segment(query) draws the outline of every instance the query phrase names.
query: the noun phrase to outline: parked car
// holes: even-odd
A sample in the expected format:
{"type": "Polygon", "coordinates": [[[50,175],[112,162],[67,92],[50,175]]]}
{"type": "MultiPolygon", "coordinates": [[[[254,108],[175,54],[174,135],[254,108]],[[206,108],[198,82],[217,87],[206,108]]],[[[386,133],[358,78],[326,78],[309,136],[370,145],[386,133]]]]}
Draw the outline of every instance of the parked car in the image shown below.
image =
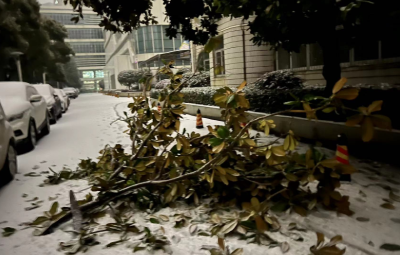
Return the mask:
{"type": "Polygon", "coordinates": [[[61,102],[62,110],[64,114],[67,110],[68,110],[70,102],[70,100],[69,98],[63,90],[59,89],[54,89],[59,98],[60,98],[61,102]]]}
{"type": "Polygon", "coordinates": [[[22,145],[24,149],[29,150],[34,149],[36,144],[38,135],[47,135],[50,131],[50,126],[47,105],[45,100],[32,85],[24,82],[0,82],[0,99],[5,114],[8,121],[11,125],[13,129],[15,139],[17,143],[22,145]]]}
{"type": "Polygon", "coordinates": [[[43,96],[46,101],[47,105],[47,108],[50,114],[50,123],[54,125],[57,121],[57,119],[62,117],[62,105],[61,100],[57,94],[52,86],[48,84],[37,84],[39,85],[34,85],[38,92],[43,96]]]}
{"type": "Polygon", "coordinates": [[[69,98],[74,98],[74,99],[78,97],[78,93],[77,92],[74,88],[70,87],[65,87],[67,88],[63,88],[64,92],[68,95],[69,98]]]}
{"type": "Polygon", "coordinates": [[[7,119],[0,102],[0,162],[0,184],[4,184],[13,179],[13,178],[17,171],[17,163],[16,142],[14,136],[13,130],[10,124],[7,119]]]}

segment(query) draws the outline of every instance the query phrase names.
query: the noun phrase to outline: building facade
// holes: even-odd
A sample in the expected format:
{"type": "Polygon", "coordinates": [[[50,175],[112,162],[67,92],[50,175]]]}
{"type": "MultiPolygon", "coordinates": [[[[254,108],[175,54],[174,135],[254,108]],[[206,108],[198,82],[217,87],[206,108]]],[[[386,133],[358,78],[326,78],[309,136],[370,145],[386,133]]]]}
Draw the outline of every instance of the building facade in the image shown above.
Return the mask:
{"type": "MultiPolygon", "coordinates": [[[[286,51],[282,49],[275,51],[266,45],[256,46],[250,41],[252,37],[245,22],[240,19],[232,19],[224,18],[219,21],[218,34],[217,40],[221,43],[214,51],[208,54],[203,51],[203,46],[191,45],[192,62],[194,71],[199,66],[210,70],[211,86],[238,86],[244,79],[250,84],[265,73],[277,70],[287,70],[292,71],[304,80],[306,85],[326,84],[322,75],[323,61],[322,51],[317,44],[303,45],[299,53],[286,51]]],[[[377,84],[386,83],[392,85],[400,85],[400,54],[400,39],[396,42],[392,41],[388,42],[376,41],[363,42],[348,50],[342,50],[341,54],[342,64],[342,76],[348,78],[348,84],[377,84]]]]}
{"type": "Polygon", "coordinates": [[[65,26],[68,33],[68,37],[65,41],[69,43],[75,53],[73,59],[76,63],[83,86],[82,89],[87,90],[97,90],[99,82],[104,79],[105,54],[104,45],[103,30],[99,27],[100,17],[92,11],[88,9],[83,9],[84,19],[80,19],[78,23],[76,23],[70,19],[78,14],[72,12],[72,7],[69,5],[64,5],[63,1],[56,1],[53,3],[48,3],[41,6],[40,14],[59,22],[65,26]]]}
{"type": "MultiPolygon", "coordinates": [[[[128,70],[133,70],[144,69],[151,70],[154,74],[158,68],[159,61],[151,61],[156,56],[168,52],[172,52],[177,51],[182,48],[183,41],[181,37],[170,39],[165,34],[165,28],[168,27],[168,22],[165,18],[164,11],[165,13],[163,2],[160,0],[153,1],[153,7],[152,11],[153,15],[157,17],[158,24],[141,27],[131,33],[127,33],[121,34],[108,31],[104,31],[104,45],[106,57],[104,70],[105,78],[105,89],[124,89],[128,88],[118,82],[118,75],[121,71],[128,70]]],[[[187,57],[183,57],[176,61],[176,66],[181,67],[191,67],[190,60],[190,53],[187,57]]],[[[179,51],[175,54],[179,55],[179,51]]]]}

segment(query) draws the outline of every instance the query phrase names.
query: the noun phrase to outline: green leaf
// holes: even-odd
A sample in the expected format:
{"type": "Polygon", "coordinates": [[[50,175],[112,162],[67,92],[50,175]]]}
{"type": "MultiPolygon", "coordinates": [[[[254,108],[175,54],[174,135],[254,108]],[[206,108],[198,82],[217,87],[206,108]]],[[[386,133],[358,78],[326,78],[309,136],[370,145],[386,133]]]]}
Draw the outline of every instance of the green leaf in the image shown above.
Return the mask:
{"type": "Polygon", "coordinates": [[[228,104],[234,101],[235,99],[235,95],[231,95],[228,97],[227,104],[228,104]]]}
{"type": "Polygon", "coordinates": [[[329,113],[335,110],[335,107],[326,107],[328,108],[324,108],[322,111],[325,113],[329,113]]]}
{"type": "Polygon", "coordinates": [[[213,137],[215,138],[210,138],[209,141],[210,145],[213,147],[220,145],[223,141],[223,139],[217,138],[213,137]]]}
{"type": "Polygon", "coordinates": [[[300,102],[296,101],[287,101],[289,102],[284,102],[284,105],[293,105],[300,104],[300,102]]]}
{"type": "Polygon", "coordinates": [[[44,216],[41,216],[37,218],[31,223],[29,224],[31,225],[38,225],[44,222],[49,220],[48,218],[44,216]]]}
{"type": "Polygon", "coordinates": [[[278,202],[274,205],[271,207],[272,212],[273,211],[278,212],[282,212],[286,210],[287,208],[288,210],[289,204],[285,201],[281,201],[279,202],[278,202]]]}
{"type": "Polygon", "coordinates": [[[154,224],[160,224],[160,221],[158,219],[154,218],[150,218],[150,220],[149,221],[154,224]]]}
{"type": "Polygon", "coordinates": [[[3,229],[2,236],[4,237],[8,237],[12,235],[16,232],[16,229],[10,227],[6,227],[4,228],[3,229]]]}
{"type": "Polygon", "coordinates": [[[382,245],[381,244],[380,249],[391,251],[400,251],[400,245],[394,244],[386,243],[382,245]]]}
{"type": "Polygon", "coordinates": [[[55,215],[58,209],[59,204],[58,203],[57,201],[53,203],[50,210],[49,209],[49,213],[52,215],[55,215]]]}
{"type": "Polygon", "coordinates": [[[228,137],[229,137],[229,130],[228,128],[224,126],[220,126],[217,130],[217,133],[220,138],[224,139],[228,137]]]}

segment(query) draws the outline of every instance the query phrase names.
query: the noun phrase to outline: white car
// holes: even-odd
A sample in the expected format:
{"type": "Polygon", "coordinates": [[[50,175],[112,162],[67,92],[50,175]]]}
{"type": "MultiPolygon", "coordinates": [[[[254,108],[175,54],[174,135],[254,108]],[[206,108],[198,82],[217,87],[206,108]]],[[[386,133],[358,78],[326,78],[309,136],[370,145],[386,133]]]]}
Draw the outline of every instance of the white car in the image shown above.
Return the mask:
{"type": "Polygon", "coordinates": [[[36,84],[34,86],[40,95],[42,95],[45,100],[47,104],[47,108],[50,114],[50,123],[52,124],[56,124],[57,120],[62,117],[62,111],[63,113],[61,100],[56,93],[54,88],[51,85],[47,84],[36,84]]]}
{"type": "Polygon", "coordinates": [[[24,82],[0,82],[0,100],[2,104],[4,112],[8,121],[12,126],[16,142],[21,144],[25,150],[31,150],[35,148],[38,135],[47,135],[50,131],[50,124],[46,101],[37,91],[34,86],[24,82]]]}
{"type": "Polygon", "coordinates": [[[57,94],[61,101],[62,109],[64,114],[67,110],[68,110],[70,102],[69,98],[65,92],[61,89],[54,89],[56,94],[57,94]]]}
{"type": "Polygon", "coordinates": [[[1,104],[0,105],[0,184],[4,184],[13,179],[13,178],[17,171],[17,162],[16,143],[13,132],[13,130],[10,124],[7,120],[1,104]]]}
{"type": "Polygon", "coordinates": [[[71,87],[67,87],[62,89],[64,90],[64,91],[69,97],[74,99],[78,97],[78,94],[76,90],[74,90],[76,89],[71,87]]]}

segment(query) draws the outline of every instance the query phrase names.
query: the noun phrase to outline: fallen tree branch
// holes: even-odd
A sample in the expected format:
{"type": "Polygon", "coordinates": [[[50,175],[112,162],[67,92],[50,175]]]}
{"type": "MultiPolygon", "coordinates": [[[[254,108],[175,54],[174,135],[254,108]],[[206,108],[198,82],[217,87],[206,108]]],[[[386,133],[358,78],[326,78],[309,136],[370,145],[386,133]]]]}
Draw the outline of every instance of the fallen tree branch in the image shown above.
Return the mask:
{"type": "MultiPolygon", "coordinates": [[[[212,168],[213,164],[217,162],[221,157],[223,155],[225,155],[226,151],[230,151],[235,146],[237,142],[243,135],[250,126],[254,123],[270,117],[287,113],[294,112],[291,110],[284,110],[272,114],[259,117],[252,120],[247,123],[242,129],[234,138],[231,143],[227,146],[211,160],[205,164],[197,170],[177,177],[165,180],[152,180],[139,183],[126,187],[120,190],[112,196],[107,199],[103,201],[99,199],[81,206],[80,209],[83,213],[93,208],[107,204],[121,197],[126,195],[135,190],[143,187],[157,185],[164,185],[172,183],[196,176],[212,168]]],[[[54,228],[70,220],[71,218],[71,212],[67,212],[66,214],[51,224],[43,231],[41,235],[45,235],[52,232],[54,228]]],[[[131,161],[137,158],[144,146],[158,127],[162,124],[163,117],[158,124],[153,128],[144,140],[140,146],[137,153],[131,157],[131,161]]],[[[326,107],[325,105],[318,108],[318,109],[322,109],[326,107]]],[[[305,110],[300,110],[303,112],[310,112],[305,110]]]]}
{"type": "Polygon", "coordinates": [[[113,174],[108,178],[108,181],[112,180],[112,179],[120,174],[123,170],[126,165],[126,162],[125,162],[120,166],[119,167],[119,168],[115,170],[113,174]]]}

